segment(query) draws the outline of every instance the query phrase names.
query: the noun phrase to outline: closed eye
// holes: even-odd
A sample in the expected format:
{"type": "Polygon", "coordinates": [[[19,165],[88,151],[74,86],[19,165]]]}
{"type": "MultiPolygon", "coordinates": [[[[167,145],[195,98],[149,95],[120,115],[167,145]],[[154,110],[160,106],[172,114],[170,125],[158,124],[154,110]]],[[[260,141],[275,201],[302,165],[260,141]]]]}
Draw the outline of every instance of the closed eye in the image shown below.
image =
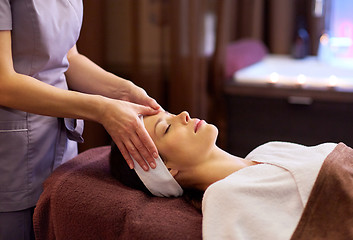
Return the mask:
{"type": "Polygon", "coordinates": [[[167,134],[170,128],[171,124],[169,124],[165,131],[165,134],[167,134]]]}

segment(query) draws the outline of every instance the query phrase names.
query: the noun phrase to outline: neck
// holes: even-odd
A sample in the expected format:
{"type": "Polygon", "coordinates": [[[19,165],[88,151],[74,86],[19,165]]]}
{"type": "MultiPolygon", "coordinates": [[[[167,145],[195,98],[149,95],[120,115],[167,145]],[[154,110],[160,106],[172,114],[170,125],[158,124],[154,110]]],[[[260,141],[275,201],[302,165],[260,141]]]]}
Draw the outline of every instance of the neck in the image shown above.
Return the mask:
{"type": "Polygon", "coordinates": [[[254,162],[232,155],[217,147],[206,156],[206,160],[201,163],[196,167],[192,169],[189,173],[184,173],[184,175],[189,175],[188,182],[192,188],[196,188],[200,190],[204,191],[212,184],[245,167],[250,166],[255,164],[254,162]],[[190,181],[191,178],[195,181],[190,181]]]}

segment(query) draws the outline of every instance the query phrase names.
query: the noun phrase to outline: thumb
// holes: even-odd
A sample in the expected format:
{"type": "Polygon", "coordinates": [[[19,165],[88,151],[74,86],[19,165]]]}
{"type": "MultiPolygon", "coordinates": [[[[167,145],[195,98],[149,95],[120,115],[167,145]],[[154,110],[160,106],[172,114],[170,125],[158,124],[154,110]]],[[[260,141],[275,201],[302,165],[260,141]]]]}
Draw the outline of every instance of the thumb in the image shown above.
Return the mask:
{"type": "Polygon", "coordinates": [[[150,98],[148,102],[147,106],[149,106],[154,109],[157,110],[161,109],[161,107],[157,102],[155,99],[151,98],[150,98]]]}
{"type": "Polygon", "coordinates": [[[140,106],[139,113],[139,114],[144,115],[153,115],[157,114],[160,110],[158,109],[154,109],[150,107],[144,106],[140,106]]]}

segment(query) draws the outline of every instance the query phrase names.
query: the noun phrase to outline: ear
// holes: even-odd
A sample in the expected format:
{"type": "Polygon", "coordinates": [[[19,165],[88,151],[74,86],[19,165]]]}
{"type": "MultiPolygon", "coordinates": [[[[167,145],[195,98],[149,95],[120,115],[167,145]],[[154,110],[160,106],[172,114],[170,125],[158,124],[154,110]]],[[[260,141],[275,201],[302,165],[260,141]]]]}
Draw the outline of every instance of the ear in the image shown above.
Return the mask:
{"type": "Polygon", "coordinates": [[[174,177],[178,174],[179,170],[175,169],[168,168],[169,171],[172,176],[174,177]]]}

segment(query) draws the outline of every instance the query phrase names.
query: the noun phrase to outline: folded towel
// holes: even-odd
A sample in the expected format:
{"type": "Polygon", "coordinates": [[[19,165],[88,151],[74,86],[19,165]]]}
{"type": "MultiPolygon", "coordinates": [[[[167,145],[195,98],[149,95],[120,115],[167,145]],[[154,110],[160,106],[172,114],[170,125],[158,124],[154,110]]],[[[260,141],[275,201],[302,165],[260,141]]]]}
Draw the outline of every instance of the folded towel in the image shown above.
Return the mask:
{"type": "MultiPolygon", "coordinates": [[[[134,158],[130,155],[134,162],[134,169],[141,180],[146,187],[153,195],[161,197],[178,197],[183,195],[183,190],[181,187],[171,174],[163,162],[159,155],[155,160],[156,164],[156,168],[152,169],[151,167],[148,171],[143,170],[134,158]]],[[[140,119],[144,125],[143,117],[141,114],[140,119]]]]}
{"type": "Polygon", "coordinates": [[[241,69],[251,65],[262,60],[265,55],[266,55],[268,51],[265,45],[260,41],[252,39],[244,39],[231,43],[227,46],[226,53],[226,63],[225,70],[226,78],[232,77],[235,72],[241,69]]]}
{"type": "Polygon", "coordinates": [[[338,240],[353,239],[353,149],[342,143],[340,143],[330,155],[326,159],[322,167],[300,221],[291,239],[291,240],[312,239],[333,239],[338,240]]]}
{"type": "Polygon", "coordinates": [[[133,157],[132,158],[134,162],[134,168],[137,174],[143,183],[150,192],[154,195],[160,197],[178,197],[183,195],[183,190],[178,183],[170,173],[165,165],[159,156],[156,160],[156,168],[152,169],[152,168],[147,171],[143,170],[133,157]]]}

